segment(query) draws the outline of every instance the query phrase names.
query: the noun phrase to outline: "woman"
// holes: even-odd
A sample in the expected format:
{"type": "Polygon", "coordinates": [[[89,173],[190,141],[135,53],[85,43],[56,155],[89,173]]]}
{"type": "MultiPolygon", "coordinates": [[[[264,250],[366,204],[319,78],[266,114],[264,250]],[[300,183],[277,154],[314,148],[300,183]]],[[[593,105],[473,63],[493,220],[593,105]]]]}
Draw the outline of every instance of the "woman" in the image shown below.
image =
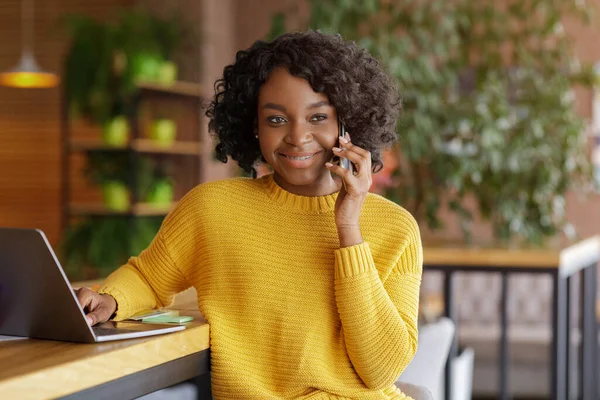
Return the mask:
{"type": "Polygon", "coordinates": [[[393,384],[413,357],[417,346],[417,310],[422,268],[422,251],[417,223],[405,209],[369,191],[373,171],[381,167],[381,150],[393,142],[400,104],[394,83],[367,52],[337,36],[312,31],[284,35],[270,43],[258,41],[249,50],[238,52],[235,63],[224,68],[224,76],[216,83],[216,94],[207,111],[211,129],[219,140],[215,153],[225,163],[229,155],[254,176],[256,161],[267,163],[274,172],[256,179],[236,178],[202,184],[190,191],[167,217],[150,247],[109,276],[98,294],[85,289],[77,293],[91,325],[113,317],[120,321],[141,310],[170,305],[174,295],[193,285],[197,290],[199,308],[211,328],[211,367],[213,396],[218,399],[401,399],[405,397],[393,384]],[[337,156],[351,160],[352,172],[331,162],[337,156]],[[338,140],[338,121],[342,121],[353,135],[338,140]]]}

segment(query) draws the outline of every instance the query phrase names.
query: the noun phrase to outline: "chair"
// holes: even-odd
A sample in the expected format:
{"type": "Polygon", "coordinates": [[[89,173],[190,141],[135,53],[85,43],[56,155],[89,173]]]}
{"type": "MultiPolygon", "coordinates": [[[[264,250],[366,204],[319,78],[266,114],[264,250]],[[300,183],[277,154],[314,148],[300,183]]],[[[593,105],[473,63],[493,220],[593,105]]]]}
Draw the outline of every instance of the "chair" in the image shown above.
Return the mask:
{"type": "Polygon", "coordinates": [[[443,398],[443,389],[442,385],[443,381],[445,367],[454,335],[455,331],[455,325],[449,318],[440,318],[437,322],[424,325],[419,328],[419,342],[417,351],[414,358],[404,371],[396,383],[399,388],[408,395],[403,388],[406,383],[413,385],[426,388],[430,393],[431,398],[438,400],[443,398]]]}
{"type": "Polygon", "coordinates": [[[408,383],[401,382],[397,382],[396,385],[404,394],[410,397],[415,400],[434,400],[434,398],[429,390],[423,386],[419,386],[408,383]]]}

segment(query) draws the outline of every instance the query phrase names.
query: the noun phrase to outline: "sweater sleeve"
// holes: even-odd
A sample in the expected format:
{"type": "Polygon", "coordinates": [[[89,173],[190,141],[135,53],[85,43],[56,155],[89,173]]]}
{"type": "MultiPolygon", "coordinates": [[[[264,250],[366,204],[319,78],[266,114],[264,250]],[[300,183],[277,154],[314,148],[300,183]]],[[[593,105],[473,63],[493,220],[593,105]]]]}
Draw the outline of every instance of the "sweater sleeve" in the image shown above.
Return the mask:
{"type": "Polygon", "coordinates": [[[418,337],[417,325],[419,297],[422,269],[422,248],[418,227],[412,217],[398,262],[383,282],[380,278],[367,242],[335,251],[335,285],[336,301],[342,325],[342,335],[350,359],[356,371],[367,387],[374,389],[380,389],[391,386],[410,362],[416,353],[418,337]]]}
{"type": "Polygon", "coordinates": [[[169,249],[164,236],[164,224],[149,246],[136,257],[131,257],[127,263],[108,276],[98,292],[112,295],[117,303],[117,313],[114,320],[123,320],[140,311],[167,306],[172,303],[174,295],[186,289],[190,286],[182,273],[169,254],[169,249]]]}

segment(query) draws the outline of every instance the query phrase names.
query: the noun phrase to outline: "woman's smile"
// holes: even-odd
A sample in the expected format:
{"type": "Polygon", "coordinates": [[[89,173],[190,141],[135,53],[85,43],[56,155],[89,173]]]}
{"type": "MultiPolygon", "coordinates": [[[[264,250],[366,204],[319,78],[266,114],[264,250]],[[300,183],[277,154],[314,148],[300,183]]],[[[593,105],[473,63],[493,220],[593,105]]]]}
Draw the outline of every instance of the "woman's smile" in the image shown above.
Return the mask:
{"type": "Polygon", "coordinates": [[[293,152],[279,153],[281,158],[285,164],[294,168],[306,168],[312,165],[318,157],[321,151],[314,153],[291,153],[293,152]]]}

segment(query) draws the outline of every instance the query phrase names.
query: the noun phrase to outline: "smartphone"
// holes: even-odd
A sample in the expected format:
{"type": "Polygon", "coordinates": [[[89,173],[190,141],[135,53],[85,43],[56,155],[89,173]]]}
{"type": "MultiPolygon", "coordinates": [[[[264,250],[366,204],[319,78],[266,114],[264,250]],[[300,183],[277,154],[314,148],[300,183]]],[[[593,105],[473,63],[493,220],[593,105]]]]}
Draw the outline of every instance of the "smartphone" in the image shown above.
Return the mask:
{"type": "MultiPolygon", "coordinates": [[[[340,161],[340,166],[345,169],[350,170],[352,169],[350,160],[347,159],[342,157],[339,157],[340,161]]],[[[345,128],[344,124],[340,121],[339,122],[339,137],[344,137],[346,132],[345,133],[345,128]]],[[[342,148],[343,147],[341,141],[338,145],[338,147],[342,148]]]]}

